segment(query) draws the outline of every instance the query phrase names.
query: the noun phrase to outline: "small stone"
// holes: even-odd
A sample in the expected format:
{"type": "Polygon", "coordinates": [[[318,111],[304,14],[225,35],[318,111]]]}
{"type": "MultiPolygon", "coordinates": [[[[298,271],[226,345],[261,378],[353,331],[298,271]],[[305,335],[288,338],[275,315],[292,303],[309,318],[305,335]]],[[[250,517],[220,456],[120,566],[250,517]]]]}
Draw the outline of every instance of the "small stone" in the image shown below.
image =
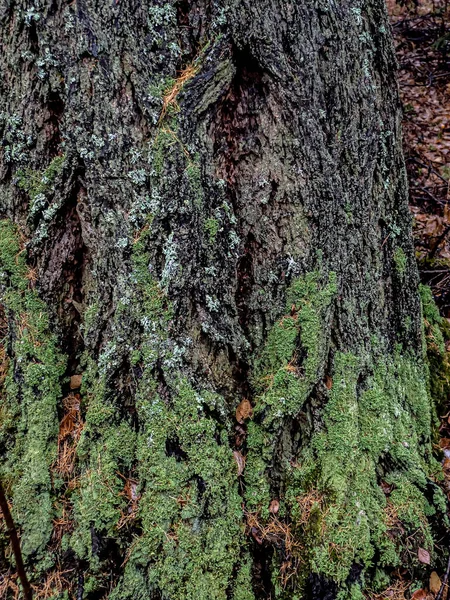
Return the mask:
{"type": "Polygon", "coordinates": [[[242,424],[244,421],[252,416],[253,410],[252,406],[249,400],[243,399],[238,406],[236,410],[236,419],[238,423],[242,424]]]}

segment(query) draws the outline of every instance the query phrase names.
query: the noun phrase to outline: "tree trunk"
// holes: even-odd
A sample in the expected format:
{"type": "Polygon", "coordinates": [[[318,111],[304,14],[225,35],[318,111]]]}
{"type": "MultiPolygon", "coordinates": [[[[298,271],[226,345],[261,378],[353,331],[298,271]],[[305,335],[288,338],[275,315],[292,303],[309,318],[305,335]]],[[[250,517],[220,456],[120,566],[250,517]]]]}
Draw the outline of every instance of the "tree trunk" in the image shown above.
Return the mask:
{"type": "MultiPolygon", "coordinates": [[[[1,0],[1,237],[0,264],[5,335],[1,424],[1,476],[10,497],[29,576],[42,598],[212,600],[361,598],[363,589],[385,589],[395,568],[401,566],[419,580],[429,553],[434,561],[433,524],[446,505],[436,481],[439,466],[430,453],[435,411],[429,390],[418,282],[410,230],[393,49],[383,0],[358,2],[257,0],[97,1],[1,0]]],[[[425,289],[427,323],[438,354],[443,353],[438,315],[425,289]]],[[[6,539],[2,537],[4,588],[13,597],[15,576],[6,539]]]]}

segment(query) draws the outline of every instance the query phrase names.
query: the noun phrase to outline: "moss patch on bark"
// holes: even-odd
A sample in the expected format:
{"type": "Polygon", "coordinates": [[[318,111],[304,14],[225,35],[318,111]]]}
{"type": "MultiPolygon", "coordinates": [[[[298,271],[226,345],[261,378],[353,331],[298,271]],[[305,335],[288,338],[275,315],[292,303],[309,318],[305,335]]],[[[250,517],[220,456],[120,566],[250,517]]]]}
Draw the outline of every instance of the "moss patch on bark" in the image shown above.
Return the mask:
{"type": "MultiPolygon", "coordinates": [[[[57,408],[61,395],[61,380],[66,368],[65,358],[58,349],[57,339],[51,328],[45,303],[41,301],[32,286],[32,272],[26,267],[25,252],[19,231],[11,222],[4,220],[0,222],[0,279],[2,303],[8,314],[9,336],[12,359],[5,385],[5,403],[1,413],[0,433],[4,456],[0,472],[12,495],[14,517],[22,531],[22,549],[25,556],[33,554],[42,560],[53,529],[54,510],[52,497],[58,482],[52,480],[50,471],[57,454],[58,419],[57,408]]],[[[47,568],[52,559],[47,553],[45,563],[47,568]]]]}

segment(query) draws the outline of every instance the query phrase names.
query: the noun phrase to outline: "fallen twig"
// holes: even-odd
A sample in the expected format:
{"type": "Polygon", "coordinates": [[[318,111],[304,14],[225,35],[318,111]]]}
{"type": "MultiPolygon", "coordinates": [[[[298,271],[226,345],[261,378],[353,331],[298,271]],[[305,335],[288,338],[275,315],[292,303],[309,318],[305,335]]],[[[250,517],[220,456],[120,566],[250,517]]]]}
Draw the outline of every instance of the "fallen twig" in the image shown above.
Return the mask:
{"type": "Polygon", "coordinates": [[[441,586],[435,600],[441,600],[442,595],[448,580],[450,573],[450,554],[449,557],[446,572],[442,581],[441,586]]]}
{"type": "Polygon", "coordinates": [[[3,514],[10,539],[16,562],[17,573],[20,579],[22,586],[25,600],[32,600],[32,590],[25,571],[18,535],[14,523],[8,504],[2,483],[0,480],[0,508],[3,514]]]}

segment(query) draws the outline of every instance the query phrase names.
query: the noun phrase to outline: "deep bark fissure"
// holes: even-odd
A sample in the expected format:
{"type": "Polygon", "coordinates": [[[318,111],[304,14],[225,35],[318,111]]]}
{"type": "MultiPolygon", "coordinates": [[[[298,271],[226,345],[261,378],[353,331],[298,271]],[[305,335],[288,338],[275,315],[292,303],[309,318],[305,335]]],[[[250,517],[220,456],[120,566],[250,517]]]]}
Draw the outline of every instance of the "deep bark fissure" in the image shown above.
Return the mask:
{"type": "MultiPolygon", "coordinates": [[[[66,201],[60,210],[56,221],[51,230],[51,245],[47,246],[47,253],[44,264],[38,265],[44,272],[39,282],[41,292],[44,297],[56,302],[56,311],[61,328],[61,345],[68,358],[68,373],[76,373],[78,367],[80,356],[84,348],[84,342],[81,330],[85,305],[85,278],[90,262],[90,252],[83,239],[83,227],[80,216],[83,211],[83,199],[86,193],[80,181],[83,176],[83,170],[76,170],[72,176],[73,186],[66,201]]],[[[37,251],[33,248],[33,257],[37,251]]]]}
{"type": "Polygon", "coordinates": [[[62,139],[61,137],[60,124],[64,111],[64,102],[59,93],[56,91],[49,94],[47,101],[47,110],[49,114],[44,127],[45,135],[47,139],[47,153],[49,158],[51,159],[59,155],[62,139]]]}

